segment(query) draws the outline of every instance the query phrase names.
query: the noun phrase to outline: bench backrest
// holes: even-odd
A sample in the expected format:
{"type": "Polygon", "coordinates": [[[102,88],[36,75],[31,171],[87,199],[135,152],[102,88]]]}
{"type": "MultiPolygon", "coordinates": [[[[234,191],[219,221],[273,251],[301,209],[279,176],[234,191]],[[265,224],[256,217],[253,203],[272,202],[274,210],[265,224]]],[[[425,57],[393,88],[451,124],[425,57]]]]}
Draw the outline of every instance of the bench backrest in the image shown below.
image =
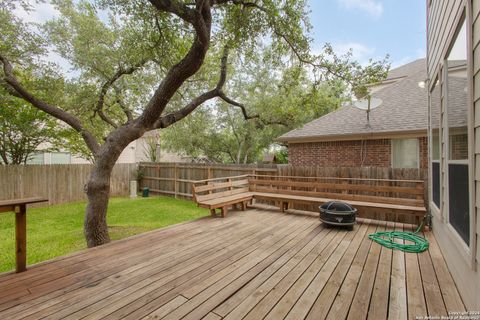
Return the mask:
{"type": "Polygon", "coordinates": [[[424,199],[424,182],[420,180],[398,180],[376,179],[339,178],[307,177],[255,176],[251,175],[249,178],[250,191],[256,192],[277,193],[292,195],[327,198],[349,201],[348,200],[416,206],[425,206],[424,199]]]}
{"type": "Polygon", "coordinates": [[[248,175],[243,175],[239,176],[209,179],[197,181],[192,184],[193,201],[200,202],[212,199],[247,192],[249,192],[249,186],[248,175]]]}

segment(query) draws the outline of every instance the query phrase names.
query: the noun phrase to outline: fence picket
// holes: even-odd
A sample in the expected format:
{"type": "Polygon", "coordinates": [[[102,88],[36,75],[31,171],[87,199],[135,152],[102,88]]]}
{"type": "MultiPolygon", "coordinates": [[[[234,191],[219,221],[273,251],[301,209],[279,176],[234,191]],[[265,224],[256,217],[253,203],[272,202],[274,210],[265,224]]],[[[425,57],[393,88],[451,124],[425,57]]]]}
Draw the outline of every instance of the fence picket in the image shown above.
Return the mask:
{"type": "MultiPolygon", "coordinates": [[[[76,201],[86,200],[86,195],[84,192],[84,186],[87,182],[93,166],[89,164],[63,164],[61,165],[29,165],[7,166],[0,166],[0,200],[9,200],[19,198],[39,196],[49,198],[49,204],[55,204],[76,201]]],[[[114,168],[111,179],[111,189],[110,194],[113,196],[129,196],[129,181],[136,179],[135,174],[137,168],[137,164],[117,164],[114,168]]]]}

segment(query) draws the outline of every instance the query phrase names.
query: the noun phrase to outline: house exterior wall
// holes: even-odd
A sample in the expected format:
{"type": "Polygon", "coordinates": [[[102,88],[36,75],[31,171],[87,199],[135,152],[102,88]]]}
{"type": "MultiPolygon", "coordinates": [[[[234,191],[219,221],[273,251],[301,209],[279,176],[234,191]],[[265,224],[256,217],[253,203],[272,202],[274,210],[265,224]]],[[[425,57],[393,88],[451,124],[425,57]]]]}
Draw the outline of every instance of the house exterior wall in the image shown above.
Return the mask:
{"type": "MultiPolygon", "coordinates": [[[[147,162],[151,161],[148,151],[148,136],[144,136],[131,142],[121,153],[116,163],[122,164],[131,163],[147,162]]],[[[60,163],[52,161],[52,157],[53,153],[47,150],[52,147],[50,143],[43,143],[37,148],[38,152],[35,156],[35,158],[30,160],[27,164],[53,164],[60,163]]],[[[191,158],[180,154],[163,150],[157,150],[160,157],[158,161],[163,162],[190,162],[191,158]]],[[[67,150],[63,150],[59,153],[65,154],[69,160],[61,163],[78,164],[88,164],[92,162],[80,156],[70,154],[67,150]]]]}
{"type": "MultiPolygon", "coordinates": [[[[441,89],[440,116],[442,126],[445,126],[446,107],[448,89],[445,81],[446,75],[444,62],[447,57],[464,17],[466,18],[467,50],[467,63],[468,71],[467,78],[469,93],[467,104],[468,110],[468,144],[470,151],[468,155],[469,172],[470,218],[470,244],[468,245],[459,238],[449,221],[448,152],[448,145],[455,143],[450,141],[446,131],[441,128],[440,139],[441,152],[440,157],[440,208],[436,208],[432,201],[432,190],[429,193],[434,233],[456,285],[468,310],[480,310],[480,274],[478,266],[478,258],[480,254],[478,235],[480,231],[480,157],[480,0],[451,0],[447,1],[433,0],[427,0],[427,53],[428,65],[429,93],[435,85],[435,79],[439,79],[441,89]]],[[[460,156],[465,156],[465,149],[461,148],[450,152],[456,152],[460,156]]],[[[434,108],[430,98],[430,108],[434,108]]]]}
{"type": "MultiPolygon", "coordinates": [[[[472,193],[476,195],[475,204],[475,209],[476,215],[475,219],[476,225],[476,237],[477,241],[476,248],[476,259],[478,264],[478,257],[480,257],[480,242],[479,238],[480,230],[480,191],[480,165],[480,1],[473,0],[471,5],[472,9],[472,13],[471,18],[473,22],[472,27],[472,42],[473,72],[472,70],[473,78],[473,85],[471,86],[473,90],[473,102],[474,110],[473,108],[474,136],[475,153],[473,167],[474,165],[475,185],[475,192],[472,193]]],[[[477,273],[477,294],[480,290],[480,275],[477,273]]],[[[480,309],[480,302],[477,300],[477,309],[480,309]]]]}
{"type": "MultiPolygon", "coordinates": [[[[392,167],[392,158],[391,139],[373,139],[371,140],[326,141],[322,142],[294,143],[289,143],[289,163],[295,166],[325,166],[329,167],[342,166],[367,166],[392,167]]],[[[427,168],[428,164],[428,149],[426,137],[419,137],[419,164],[421,168],[427,168]]]]}

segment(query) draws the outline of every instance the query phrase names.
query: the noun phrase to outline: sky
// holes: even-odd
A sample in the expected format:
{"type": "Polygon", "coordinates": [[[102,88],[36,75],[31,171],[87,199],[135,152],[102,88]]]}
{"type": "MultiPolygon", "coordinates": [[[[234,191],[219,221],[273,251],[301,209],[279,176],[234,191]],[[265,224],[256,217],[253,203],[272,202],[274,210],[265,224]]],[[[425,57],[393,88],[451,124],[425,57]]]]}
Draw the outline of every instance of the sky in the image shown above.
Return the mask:
{"type": "Polygon", "coordinates": [[[332,44],[337,53],[347,52],[349,48],[353,49],[354,56],[360,63],[366,63],[370,59],[381,59],[389,53],[392,68],[426,56],[426,5],[425,0],[308,0],[311,12],[310,20],[313,27],[312,34],[314,41],[313,49],[320,51],[324,43],[328,42],[332,44]]]}
{"type": "MultiPolygon", "coordinates": [[[[354,58],[364,65],[371,59],[383,59],[388,53],[392,68],[426,56],[426,9],[424,0],[308,0],[310,8],[310,18],[313,28],[311,35],[314,41],[312,50],[319,53],[326,42],[331,43],[337,53],[345,53],[352,47],[354,58]]],[[[17,13],[28,21],[41,22],[58,15],[56,11],[48,2],[35,6],[36,10],[27,14],[21,12],[17,13]]]]}

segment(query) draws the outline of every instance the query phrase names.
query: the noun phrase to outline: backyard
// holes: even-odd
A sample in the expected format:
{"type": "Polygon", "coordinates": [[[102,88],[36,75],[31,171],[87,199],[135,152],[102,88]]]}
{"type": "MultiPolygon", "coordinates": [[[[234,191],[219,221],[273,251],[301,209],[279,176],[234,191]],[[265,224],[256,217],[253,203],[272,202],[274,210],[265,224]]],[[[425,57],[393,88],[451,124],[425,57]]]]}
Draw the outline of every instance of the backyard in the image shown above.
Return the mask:
{"type": "MultiPolygon", "coordinates": [[[[86,245],[83,233],[83,219],[85,211],[85,202],[74,202],[70,203],[29,209],[27,219],[27,264],[29,265],[84,249],[86,245]]],[[[193,202],[166,197],[134,198],[111,198],[108,213],[109,232],[112,240],[117,240],[155,229],[209,215],[208,210],[197,208],[193,202]]],[[[14,214],[1,214],[0,219],[0,272],[9,271],[15,269],[15,223],[14,214]]]]}
{"type": "Polygon", "coordinates": [[[95,0],[0,0],[0,320],[29,319],[231,320],[414,319],[480,319],[480,173],[480,0],[418,1],[348,0],[157,0],[135,1],[95,0]]]}

